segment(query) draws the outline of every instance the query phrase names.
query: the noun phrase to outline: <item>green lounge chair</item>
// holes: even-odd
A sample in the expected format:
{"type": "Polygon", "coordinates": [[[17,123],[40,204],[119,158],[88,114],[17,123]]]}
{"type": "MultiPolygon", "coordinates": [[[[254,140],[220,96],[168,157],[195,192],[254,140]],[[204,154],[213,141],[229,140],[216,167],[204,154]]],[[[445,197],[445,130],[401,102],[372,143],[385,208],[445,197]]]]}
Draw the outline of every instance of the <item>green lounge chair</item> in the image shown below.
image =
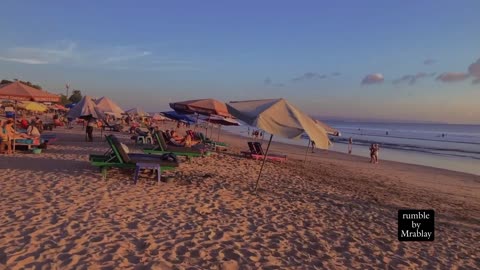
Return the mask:
{"type": "Polygon", "coordinates": [[[205,156],[209,156],[210,152],[206,149],[202,148],[198,148],[192,147],[194,148],[175,146],[167,145],[165,138],[164,131],[154,132],[154,137],[158,143],[156,147],[148,149],[143,149],[143,152],[149,154],[156,154],[173,153],[178,156],[196,157],[205,156]]]}
{"type": "Polygon", "coordinates": [[[202,132],[196,132],[197,137],[201,140],[201,142],[207,145],[211,145],[211,147],[215,150],[225,150],[229,147],[228,146],[227,144],[223,142],[219,142],[213,141],[205,136],[202,132]]]}
{"type": "Polygon", "coordinates": [[[109,135],[105,137],[111,148],[103,155],[90,155],[89,159],[92,165],[100,168],[102,173],[102,178],[106,180],[108,168],[112,168],[135,169],[137,163],[149,163],[160,164],[162,170],[169,170],[174,169],[179,166],[179,163],[175,156],[171,153],[167,154],[172,160],[164,160],[162,156],[149,155],[143,154],[128,153],[122,146],[119,140],[113,135],[109,135]]]}

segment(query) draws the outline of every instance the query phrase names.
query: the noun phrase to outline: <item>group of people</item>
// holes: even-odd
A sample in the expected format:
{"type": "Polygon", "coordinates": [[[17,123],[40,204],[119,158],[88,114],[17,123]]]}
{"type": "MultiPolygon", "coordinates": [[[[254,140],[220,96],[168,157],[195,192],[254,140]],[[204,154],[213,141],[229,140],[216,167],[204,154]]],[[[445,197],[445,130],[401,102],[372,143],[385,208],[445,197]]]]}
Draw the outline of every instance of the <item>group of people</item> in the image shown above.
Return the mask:
{"type": "Polygon", "coordinates": [[[174,130],[167,130],[166,133],[168,137],[169,135],[169,141],[172,145],[179,146],[187,147],[191,147],[200,143],[200,141],[195,139],[193,132],[189,130],[185,136],[181,136],[174,130]]]}
{"type": "Polygon", "coordinates": [[[26,133],[17,132],[15,129],[14,124],[15,123],[13,119],[1,120],[0,118],[0,153],[13,154],[12,148],[13,140],[18,139],[32,139],[39,138],[41,134],[38,128],[37,129],[37,124],[36,119],[32,119],[29,123],[24,117],[20,122],[20,127],[26,129],[26,133]]]}
{"type": "Polygon", "coordinates": [[[379,144],[372,143],[369,149],[370,151],[370,156],[371,158],[370,163],[378,164],[379,145],[379,144]]]}
{"type": "Polygon", "coordinates": [[[264,134],[263,133],[262,131],[258,130],[252,130],[250,133],[250,128],[248,128],[248,135],[254,137],[252,138],[256,139],[260,138],[263,139],[264,134]]]}

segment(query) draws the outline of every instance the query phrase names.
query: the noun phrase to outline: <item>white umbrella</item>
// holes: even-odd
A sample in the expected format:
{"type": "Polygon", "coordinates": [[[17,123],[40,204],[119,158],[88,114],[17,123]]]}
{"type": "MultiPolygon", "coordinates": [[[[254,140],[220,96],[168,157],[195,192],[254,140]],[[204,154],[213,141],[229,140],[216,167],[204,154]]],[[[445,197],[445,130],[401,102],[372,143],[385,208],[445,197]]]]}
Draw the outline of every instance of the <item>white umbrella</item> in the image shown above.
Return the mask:
{"type": "Polygon", "coordinates": [[[279,99],[254,100],[246,101],[233,101],[227,104],[229,112],[235,117],[251,126],[255,127],[271,134],[255,187],[255,190],[257,190],[260,178],[273,137],[275,135],[291,139],[300,139],[304,132],[313,140],[318,148],[327,149],[330,144],[326,130],[315,122],[313,119],[291,104],[286,99],[279,99]]]}
{"type": "Polygon", "coordinates": [[[118,118],[120,118],[124,111],[122,108],[113,101],[107,97],[103,97],[97,100],[96,101],[96,106],[103,112],[114,116],[118,118]]]}
{"type": "Polygon", "coordinates": [[[84,96],[80,102],[76,104],[73,108],[71,108],[67,115],[67,117],[75,119],[76,118],[88,118],[90,117],[98,119],[102,119],[104,118],[104,114],[96,105],[93,101],[90,96],[84,96]]]}

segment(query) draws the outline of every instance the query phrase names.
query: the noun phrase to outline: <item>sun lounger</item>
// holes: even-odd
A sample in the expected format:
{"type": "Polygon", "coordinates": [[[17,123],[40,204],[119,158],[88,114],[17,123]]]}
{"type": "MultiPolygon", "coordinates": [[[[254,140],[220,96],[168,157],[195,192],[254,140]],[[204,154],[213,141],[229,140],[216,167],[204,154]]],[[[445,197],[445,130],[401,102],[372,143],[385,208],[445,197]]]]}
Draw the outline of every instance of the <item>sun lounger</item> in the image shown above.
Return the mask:
{"type": "Polygon", "coordinates": [[[101,127],[105,130],[114,131],[118,132],[122,130],[122,126],[118,124],[110,125],[109,123],[105,122],[104,121],[104,125],[101,127]]]}
{"type": "Polygon", "coordinates": [[[226,150],[228,149],[228,145],[226,144],[227,143],[214,141],[208,138],[201,132],[196,132],[195,134],[198,139],[200,139],[201,142],[207,145],[211,145],[214,150],[226,150]]]}
{"type": "MultiPolygon", "coordinates": [[[[282,162],[287,160],[287,155],[278,153],[273,153],[269,152],[267,156],[267,159],[276,160],[282,162]]],[[[255,156],[259,156],[260,157],[255,157],[253,158],[259,159],[263,159],[263,158],[265,155],[265,153],[260,142],[254,142],[253,145],[257,153],[255,156]]]]}
{"type": "Polygon", "coordinates": [[[242,154],[247,157],[252,157],[252,155],[254,155],[258,154],[253,144],[253,142],[247,142],[247,144],[249,148],[249,150],[247,151],[241,151],[242,154]]]}
{"type": "Polygon", "coordinates": [[[147,149],[143,149],[143,153],[154,154],[173,153],[178,156],[185,156],[192,157],[207,156],[211,153],[204,147],[187,147],[175,146],[167,145],[165,138],[166,134],[162,131],[160,131],[153,134],[155,138],[158,143],[158,145],[153,148],[147,149]]]}
{"type": "MultiPolygon", "coordinates": [[[[250,151],[242,151],[241,153],[247,156],[257,160],[259,159],[263,159],[265,157],[264,152],[260,143],[258,142],[248,142],[249,150],[250,151]]],[[[275,153],[268,153],[267,157],[267,160],[271,160],[276,161],[283,162],[287,160],[287,155],[275,153]]]]}
{"type": "Polygon", "coordinates": [[[89,159],[92,165],[101,168],[103,179],[106,179],[108,168],[112,168],[135,169],[137,163],[150,163],[159,164],[163,170],[174,169],[179,166],[179,162],[174,154],[170,153],[161,156],[142,154],[128,153],[128,148],[122,144],[120,142],[114,135],[109,135],[105,137],[111,148],[111,149],[103,155],[90,155],[89,159]]]}

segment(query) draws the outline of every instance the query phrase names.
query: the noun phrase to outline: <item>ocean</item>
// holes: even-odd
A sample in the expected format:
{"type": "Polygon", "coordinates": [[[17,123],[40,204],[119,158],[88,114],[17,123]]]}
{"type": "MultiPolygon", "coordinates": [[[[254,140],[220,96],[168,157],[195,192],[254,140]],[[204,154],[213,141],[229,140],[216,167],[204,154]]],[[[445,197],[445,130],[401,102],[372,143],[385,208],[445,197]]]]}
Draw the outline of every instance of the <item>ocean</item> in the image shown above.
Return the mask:
{"type": "MultiPolygon", "coordinates": [[[[353,155],[369,157],[369,147],[371,143],[378,143],[380,147],[380,160],[388,160],[434,167],[480,175],[480,125],[434,124],[404,123],[353,122],[339,121],[323,121],[341,132],[341,137],[331,137],[333,145],[329,150],[347,153],[348,138],[353,138],[353,155]]],[[[308,143],[307,139],[297,140],[291,140],[274,137],[274,141],[306,146],[308,143]]],[[[239,127],[227,127],[228,131],[246,136],[248,128],[244,126],[239,127]]]]}

